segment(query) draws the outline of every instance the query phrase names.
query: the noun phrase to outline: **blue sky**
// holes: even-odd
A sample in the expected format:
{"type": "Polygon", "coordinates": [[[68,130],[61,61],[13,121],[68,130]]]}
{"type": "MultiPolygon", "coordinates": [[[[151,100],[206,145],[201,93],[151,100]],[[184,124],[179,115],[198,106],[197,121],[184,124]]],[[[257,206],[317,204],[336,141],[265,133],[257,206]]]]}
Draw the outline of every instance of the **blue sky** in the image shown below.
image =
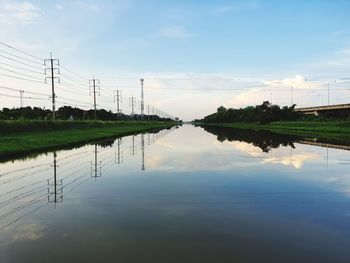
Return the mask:
{"type": "MultiPolygon", "coordinates": [[[[298,105],[324,104],[324,92],[320,90],[329,81],[339,80],[349,77],[350,63],[350,1],[262,1],[105,1],[16,1],[0,0],[0,37],[2,41],[42,57],[47,57],[50,51],[65,65],[75,71],[88,76],[96,75],[105,83],[122,87],[137,86],[139,77],[145,77],[146,93],[146,102],[186,119],[199,117],[211,112],[222,104],[228,107],[236,107],[245,106],[273,96],[273,101],[280,104],[287,104],[290,100],[286,93],[273,88],[296,86],[295,99],[298,105]],[[224,89],[233,87],[242,89],[231,93],[212,90],[219,87],[224,89]],[[306,101],[304,97],[310,97],[310,91],[318,95],[306,101]],[[159,89],[147,92],[147,87],[159,89]],[[260,85],[265,85],[265,89],[255,88],[260,85]]],[[[350,91],[343,90],[332,93],[332,103],[342,103],[350,98],[350,91]]],[[[125,96],[138,96],[138,90],[125,88],[124,92],[125,96]]],[[[6,85],[18,85],[13,82],[6,85]]],[[[129,106],[125,103],[125,112],[129,106]]]]}

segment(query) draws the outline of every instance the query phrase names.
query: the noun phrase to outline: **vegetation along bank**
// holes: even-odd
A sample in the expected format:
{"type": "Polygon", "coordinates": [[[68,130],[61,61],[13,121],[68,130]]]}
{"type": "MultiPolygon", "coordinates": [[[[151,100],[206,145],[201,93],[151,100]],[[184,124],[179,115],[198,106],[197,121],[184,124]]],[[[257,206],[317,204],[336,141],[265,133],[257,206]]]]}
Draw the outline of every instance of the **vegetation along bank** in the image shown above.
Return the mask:
{"type": "Polygon", "coordinates": [[[173,122],[139,121],[62,121],[61,121],[0,121],[0,159],[5,156],[16,155],[35,152],[42,151],[84,143],[96,140],[104,139],[132,134],[140,132],[172,127],[177,123],[173,122]]]}

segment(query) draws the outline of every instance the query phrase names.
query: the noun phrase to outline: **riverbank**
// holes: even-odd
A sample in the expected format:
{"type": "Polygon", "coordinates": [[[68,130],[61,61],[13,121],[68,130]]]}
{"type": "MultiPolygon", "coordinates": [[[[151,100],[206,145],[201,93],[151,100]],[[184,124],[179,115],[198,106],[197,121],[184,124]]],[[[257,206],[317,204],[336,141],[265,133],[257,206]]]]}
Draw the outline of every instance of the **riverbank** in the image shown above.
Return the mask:
{"type": "Polygon", "coordinates": [[[61,121],[56,122],[46,121],[2,121],[0,124],[0,159],[5,157],[54,149],[56,148],[72,146],[89,142],[95,140],[105,139],[158,129],[167,128],[175,125],[175,123],[130,121],[131,122],[114,122],[90,121],[86,122],[82,121],[75,122],[61,121]]]}
{"type": "Polygon", "coordinates": [[[294,121],[290,122],[273,122],[269,124],[249,123],[243,122],[245,123],[196,123],[202,125],[206,125],[228,127],[243,129],[261,130],[265,130],[294,135],[299,135],[312,137],[334,139],[338,139],[345,140],[350,142],[350,121],[321,121],[323,122],[315,121],[294,121]]]}

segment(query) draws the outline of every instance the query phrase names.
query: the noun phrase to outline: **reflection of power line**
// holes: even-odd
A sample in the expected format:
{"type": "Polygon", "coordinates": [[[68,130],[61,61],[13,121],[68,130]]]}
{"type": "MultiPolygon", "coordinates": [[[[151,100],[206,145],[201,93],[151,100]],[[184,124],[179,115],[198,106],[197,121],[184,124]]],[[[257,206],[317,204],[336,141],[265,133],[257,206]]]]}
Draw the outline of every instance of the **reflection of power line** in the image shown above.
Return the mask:
{"type": "Polygon", "coordinates": [[[7,192],[0,194],[0,197],[8,195],[16,192],[27,188],[44,182],[40,181],[38,181],[36,182],[22,186],[19,187],[15,189],[13,189],[7,192]]]}
{"type": "Polygon", "coordinates": [[[19,206],[4,214],[0,215],[0,220],[2,220],[11,215],[28,207],[33,204],[37,202],[39,202],[46,199],[47,197],[47,193],[43,194],[45,195],[41,195],[36,198],[33,199],[27,202],[22,205],[19,206]]]}
{"type": "Polygon", "coordinates": [[[2,177],[6,175],[12,174],[18,172],[25,171],[27,170],[36,168],[49,165],[52,163],[50,162],[48,163],[46,163],[33,166],[23,168],[15,170],[14,170],[1,174],[0,177],[2,177]]]}
{"type": "Polygon", "coordinates": [[[0,184],[1,185],[7,184],[29,176],[33,175],[37,175],[43,172],[50,170],[50,167],[46,168],[35,172],[33,173],[28,173],[23,175],[19,175],[13,178],[1,181],[0,184]]]}
{"type": "Polygon", "coordinates": [[[47,205],[47,203],[46,203],[42,205],[41,205],[27,213],[24,214],[12,221],[5,225],[1,227],[0,226],[0,231],[1,231],[13,224],[17,222],[26,216],[31,214],[35,212],[43,207],[47,205]]]}
{"type": "MultiPolygon", "coordinates": [[[[45,200],[49,200],[49,202],[59,202],[63,201],[63,189],[78,182],[76,186],[73,186],[73,188],[77,187],[86,181],[80,182],[83,178],[87,176],[87,172],[83,175],[72,180],[64,185],[63,184],[63,180],[69,178],[74,174],[82,171],[81,164],[79,169],[66,176],[62,179],[58,181],[57,168],[58,167],[57,162],[56,153],[54,153],[54,158],[53,165],[51,165],[54,174],[53,183],[49,183],[50,186],[48,194],[47,191],[47,185],[41,185],[27,191],[23,193],[17,195],[1,203],[1,207],[15,202],[25,198],[27,199],[30,195],[34,197],[30,201],[19,206],[1,215],[0,216],[0,221],[2,221],[8,217],[17,213],[36,203],[41,202],[45,200]],[[43,191],[45,191],[45,194],[35,197],[33,196],[43,191]]],[[[0,230],[4,229],[10,225],[18,221],[22,218],[36,211],[43,206],[47,205],[47,203],[43,205],[36,208],[31,211],[20,216],[8,223],[2,226],[0,226],[0,230]]],[[[7,192],[6,194],[15,192],[25,188],[29,186],[34,186],[43,182],[36,182],[29,185],[19,187],[13,190],[7,192]]],[[[70,193],[73,189],[70,189],[69,191],[70,193]]],[[[66,159],[65,157],[61,160],[66,159]]],[[[90,162],[85,163],[89,164],[90,162]]]]}
{"type": "MultiPolygon", "coordinates": [[[[1,202],[0,203],[0,208],[1,208],[19,200],[26,198],[42,191],[46,189],[47,188],[46,185],[41,185],[41,186],[31,189],[23,193],[18,194],[15,196],[9,199],[5,200],[1,202]]],[[[42,183],[41,181],[40,183],[42,183]]]]}

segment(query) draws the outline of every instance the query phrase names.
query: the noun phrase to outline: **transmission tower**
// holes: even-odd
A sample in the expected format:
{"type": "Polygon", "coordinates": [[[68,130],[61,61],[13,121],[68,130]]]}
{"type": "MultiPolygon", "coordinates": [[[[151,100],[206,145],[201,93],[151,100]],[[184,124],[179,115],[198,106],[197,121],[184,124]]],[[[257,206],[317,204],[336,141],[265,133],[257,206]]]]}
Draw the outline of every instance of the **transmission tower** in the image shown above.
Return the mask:
{"type": "Polygon", "coordinates": [[[128,98],[130,99],[131,110],[131,114],[134,115],[135,115],[135,109],[136,99],[137,98],[133,97],[128,98]]]}
{"type": "Polygon", "coordinates": [[[144,79],[141,78],[140,80],[141,84],[141,116],[143,119],[144,115],[144,79]]]}
{"type": "Polygon", "coordinates": [[[47,75],[47,72],[50,72],[48,77],[45,77],[45,81],[46,83],[48,78],[49,79],[51,80],[51,88],[52,96],[51,94],[52,100],[52,119],[55,120],[55,97],[56,99],[55,90],[55,79],[57,79],[58,83],[60,83],[60,79],[59,77],[55,77],[55,73],[60,74],[60,72],[59,68],[55,68],[54,66],[59,66],[59,60],[57,59],[53,59],[52,57],[52,53],[50,53],[50,59],[45,59],[44,61],[44,65],[49,67],[47,68],[45,68],[45,75],[47,75]]]}
{"type": "Polygon", "coordinates": [[[100,97],[100,80],[96,79],[93,76],[93,79],[89,80],[90,87],[90,97],[92,92],[93,93],[94,111],[94,118],[96,121],[97,117],[97,109],[96,98],[96,94],[97,92],[100,97]]]}
{"type": "Polygon", "coordinates": [[[117,109],[117,113],[119,116],[121,112],[120,105],[122,101],[122,94],[121,90],[115,90],[114,93],[114,99],[116,103],[117,109]]]}

